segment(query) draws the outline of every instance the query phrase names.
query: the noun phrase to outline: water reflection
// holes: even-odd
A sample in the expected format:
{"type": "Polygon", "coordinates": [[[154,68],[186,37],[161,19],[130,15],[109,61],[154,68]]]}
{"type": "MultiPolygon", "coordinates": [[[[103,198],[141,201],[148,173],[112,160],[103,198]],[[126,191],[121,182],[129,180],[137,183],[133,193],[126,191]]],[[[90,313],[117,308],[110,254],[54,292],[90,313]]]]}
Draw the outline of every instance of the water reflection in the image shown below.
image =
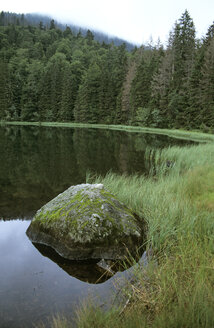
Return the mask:
{"type": "Polygon", "coordinates": [[[1,151],[0,170],[0,218],[12,218],[16,217],[31,218],[38,209],[43,205],[70,186],[75,184],[84,183],[87,171],[101,175],[105,174],[110,170],[114,172],[131,174],[137,172],[147,174],[150,168],[150,163],[145,160],[145,150],[163,147],[175,144],[183,144],[188,142],[163,136],[138,133],[130,133],[119,131],[92,129],[86,129],[74,128],[76,129],[34,127],[8,126],[6,127],[0,127],[0,147],[1,151]]]}
{"type": "Polygon", "coordinates": [[[98,261],[73,261],[63,258],[50,247],[40,244],[33,243],[33,244],[36,248],[43,256],[47,257],[53,261],[54,262],[67,273],[71,276],[72,276],[80,280],[91,284],[95,284],[102,283],[106,281],[114,275],[109,273],[111,272],[105,270],[105,269],[100,266],[98,261]]]}
{"type": "Polygon", "coordinates": [[[72,276],[63,270],[66,268],[59,266],[49,258],[40,254],[27,237],[25,232],[29,225],[29,221],[15,220],[11,221],[0,221],[0,328],[33,327],[33,323],[37,323],[40,321],[46,321],[52,314],[60,312],[72,315],[80,300],[88,296],[88,294],[101,294],[104,296],[109,293],[113,286],[112,278],[98,285],[90,285],[89,283],[81,281],[79,278],[83,278],[86,273],[78,272],[79,266],[73,267],[72,276]],[[75,274],[78,278],[75,278],[75,274]]]}

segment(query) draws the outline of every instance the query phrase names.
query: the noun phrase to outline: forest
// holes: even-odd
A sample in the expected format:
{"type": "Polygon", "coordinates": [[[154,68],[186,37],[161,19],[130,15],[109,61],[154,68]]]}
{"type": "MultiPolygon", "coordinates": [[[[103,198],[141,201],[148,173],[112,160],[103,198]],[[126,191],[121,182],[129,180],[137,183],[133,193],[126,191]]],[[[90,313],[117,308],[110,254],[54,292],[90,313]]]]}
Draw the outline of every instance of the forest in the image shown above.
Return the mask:
{"type": "Polygon", "coordinates": [[[84,34],[67,26],[63,29],[58,26],[53,19],[47,24],[41,21],[37,24],[27,22],[25,15],[19,15],[0,12],[0,121],[73,122],[136,125],[163,128],[170,128],[199,129],[205,132],[214,132],[214,23],[209,27],[205,36],[200,39],[196,39],[196,27],[187,9],[174,25],[173,29],[169,33],[168,43],[165,47],[159,43],[128,49],[125,43],[118,45],[95,40],[93,33],[89,30],[84,34]]]}

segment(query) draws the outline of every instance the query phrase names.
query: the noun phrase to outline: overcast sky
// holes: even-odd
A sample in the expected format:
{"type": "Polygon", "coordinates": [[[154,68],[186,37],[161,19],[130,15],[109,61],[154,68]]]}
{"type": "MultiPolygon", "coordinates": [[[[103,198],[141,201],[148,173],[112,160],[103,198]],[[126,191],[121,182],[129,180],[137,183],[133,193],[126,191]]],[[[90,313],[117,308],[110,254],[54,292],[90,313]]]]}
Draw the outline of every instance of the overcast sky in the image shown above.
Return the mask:
{"type": "Polygon", "coordinates": [[[194,21],[198,38],[206,34],[208,27],[214,22],[214,0],[121,0],[61,0],[57,1],[53,0],[2,0],[0,4],[0,10],[21,13],[38,13],[47,14],[62,22],[68,23],[72,23],[106,32],[110,35],[114,35],[120,37],[138,44],[146,43],[151,37],[156,40],[160,37],[162,44],[167,40],[169,32],[172,28],[176,20],[178,20],[183,12],[187,9],[194,21]]]}

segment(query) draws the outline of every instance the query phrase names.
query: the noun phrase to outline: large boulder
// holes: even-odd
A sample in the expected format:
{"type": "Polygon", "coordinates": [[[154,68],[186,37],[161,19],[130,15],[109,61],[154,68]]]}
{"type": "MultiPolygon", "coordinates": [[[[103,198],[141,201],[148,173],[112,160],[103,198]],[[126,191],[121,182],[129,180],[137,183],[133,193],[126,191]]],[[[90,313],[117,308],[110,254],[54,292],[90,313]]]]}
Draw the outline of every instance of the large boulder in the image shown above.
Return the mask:
{"type": "Polygon", "coordinates": [[[133,253],[140,244],[143,244],[142,235],[138,217],[129,209],[123,204],[118,201],[116,197],[109,192],[105,190],[102,184],[80,184],[82,185],[72,186],[45,205],[37,212],[26,232],[32,242],[43,244],[50,246],[59,254],[65,258],[73,260],[98,259],[124,259],[128,252],[133,253]]]}

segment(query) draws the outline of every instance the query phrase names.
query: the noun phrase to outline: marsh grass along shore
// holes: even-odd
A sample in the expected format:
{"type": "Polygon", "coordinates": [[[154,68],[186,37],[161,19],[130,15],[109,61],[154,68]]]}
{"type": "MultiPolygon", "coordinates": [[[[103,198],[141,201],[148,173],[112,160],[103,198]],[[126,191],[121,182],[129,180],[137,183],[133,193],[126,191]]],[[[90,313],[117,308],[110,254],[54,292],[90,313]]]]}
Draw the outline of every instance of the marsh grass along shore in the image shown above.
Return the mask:
{"type": "MultiPolygon", "coordinates": [[[[131,327],[135,328],[152,327],[166,328],[171,327],[186,327],[190,328],[205,327],[214,327],[214,260],[213,256],[214,248],[213,238],[214,228],[214,143],[182,147],[172,147],[155,153],[156,176],[147,178],[140,176],[120,176],[108,173],[105,178],[96,178],[96,182],[101,182],[123,202],[133,209],[138,215],[146,219],[148,226],[148,235],[147,248],[153,248],[153,257],[145,273],[141,269],[137,273],[137,283],[130,288],[127,297],[128,303],[125,310],[121,312],[121,308],[113,308],[106,312],[89,304],[78,311],[77,326],[82,328],[101,327],[131,327]],[[165,161],[169,161],[174,165],[167,166],[165,161]]],[[[55,319],[52,327],[71,327],[70,323],[65,320],[55,319]]],[[[199,138],[206,139],[206,135],[200,135],[199,138]]]]}
{"type": "MultiPolygon", "coordinates": [[[[182,147],[172,147],[159,150],[153,154],[149,153],[148,156],[153,156],[155,167],[155,174],[148,177],[140,176],[123,176],[110,173],[104,177],[88,178],[89,181],[103,183],[105,187],[129,207],[146,220],[148,227],[146,249],[152,249],[153,253],[149,264],[145,269],[136,271],[136,282],[124,291],[124,296],[128,301],[125,308],[113,307],[106,312],[90,303],[78,309],[75,327],[84,328],[112,327],[116,328],[131,327],[135,328],[154,327],[162,328],[181,327],[190,328],[205,327],[209,328],[214,327],[214,237],[214,136],[201,133],[176,130],[175,131],[138,128],[120,127],[126,131],[130,130],[138,132],[161,133],[205,142],[200,144],[182,147]]],[[[64,318],[58,317],[53,319],[52,327],[57,328],[73,327],[72,323],[64,318]]],[[[72,123],[71,127],[84,127],[72,123]]],[[[58,122],[56,126],[64,126],[58,122]]]]}

